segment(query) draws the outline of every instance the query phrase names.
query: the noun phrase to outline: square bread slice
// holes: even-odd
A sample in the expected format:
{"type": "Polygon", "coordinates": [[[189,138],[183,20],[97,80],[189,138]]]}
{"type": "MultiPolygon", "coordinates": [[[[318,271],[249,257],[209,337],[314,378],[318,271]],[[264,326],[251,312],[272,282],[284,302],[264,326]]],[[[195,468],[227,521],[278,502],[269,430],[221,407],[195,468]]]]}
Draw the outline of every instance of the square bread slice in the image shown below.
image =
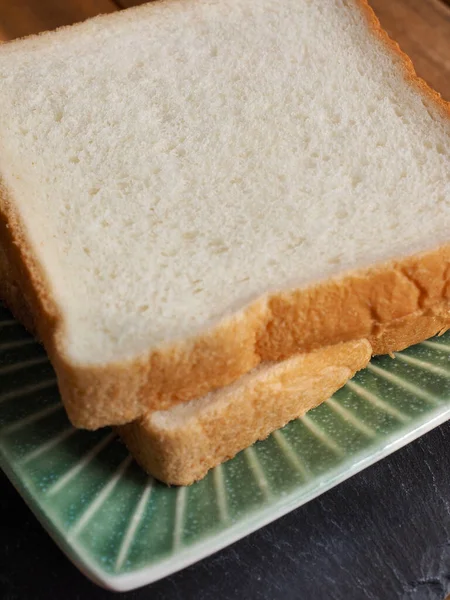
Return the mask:
{"type": "Polygon", "coordinates": [[[0,231],[5,275],[0,282],[0,294],[14,312],[38,332],[55,367],[63,400],[73,424],[88,428],[125,423],[226,386],[261,364],[345,341],[368,339],[375,354],[400,349],[448,327],[450,287],[450,111],[448,105],[416,77],[410,62],[380,28],[367,3],[361,0],[163,0],[54,32],[0,45],[0,231]]]}
{"type": "Polygon", "coordinates": [[[257,441],[265,438],[271,433],[329,398],[359,370],[365,367],[371,358],[372,350],[368,340],[359,340],[319,349],[308,354],[298,355],[279,363],[261,365],[232,384],[198,399],[146,415],[136,422],[118,427],[118,432],[137,461],[144,469],[158,479],[169,484],[188,485],[204,477],[209,469],[231,458],[237,453],[257,441]]]}

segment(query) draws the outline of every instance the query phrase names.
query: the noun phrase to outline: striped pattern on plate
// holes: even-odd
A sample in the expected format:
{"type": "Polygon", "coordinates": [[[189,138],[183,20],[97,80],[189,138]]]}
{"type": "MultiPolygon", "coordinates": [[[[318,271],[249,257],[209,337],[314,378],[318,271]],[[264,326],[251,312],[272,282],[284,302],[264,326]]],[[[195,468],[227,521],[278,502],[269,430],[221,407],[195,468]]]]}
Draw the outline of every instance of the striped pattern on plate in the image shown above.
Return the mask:
{"type": "Polygon", "coordinates": [[[127,451],[111,430],[92,432],[76,430],[71,426],[60,403],[54,372],[43,349],[0,307],[0,464],[38,517],[64,551],[85,573],[101,585],[118,590],[132,589],[177,570],[223,547],[311,499],[450,417],[450,334],[425,342],[396,355],[396,361],[389,357],[378,358],[324,404],[210,472],[204,480],[187,488],[166,487],[146,475],[133,462],[127,451]]]}

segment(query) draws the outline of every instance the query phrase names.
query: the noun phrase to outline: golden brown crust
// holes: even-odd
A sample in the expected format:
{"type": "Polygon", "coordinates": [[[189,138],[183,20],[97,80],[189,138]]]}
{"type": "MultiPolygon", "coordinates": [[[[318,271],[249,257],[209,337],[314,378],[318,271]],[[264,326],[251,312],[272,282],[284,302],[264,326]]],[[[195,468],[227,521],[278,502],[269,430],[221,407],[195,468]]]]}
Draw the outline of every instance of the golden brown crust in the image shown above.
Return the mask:
{"type": "MultiPolygon", "coordinates": [[[[333,279],[305,289],[277,293],[259,300],[240,313],[193,339],[125,361],[97,366],[73,363],[66,354],[64,340],[64,322],[52,297],[51,288],[33,254],[32,249],[5,187],[0,184],[0,239],[8,265],[5,271],[12,281],[0,285],[0,294],[20,320],[35,330],[44,344],[55,368],[62,397],[70,418],[76,426],[92,429],[111,424],[122,424],[134,420],[149,410],[161,410],[183,401],[202,396],[213,389],[228,385],[263,361],[279,361],[295,354],[342,342],[367,338],[376,353],[393,352],[448,328],[450,320],[450,245],[333,279]]],[[[416,75],[410,61],[389,38],[364,0],[359,0],[374,33],[398,55],[404,66],[406,75],[430,101],[450,115],[449,106],[416,75]]]]}
{"type": "MultiPolygon", "coordinates": [[[[11,263],[8,259],[3,245],[0,243],[0,299],[8,299],[8,305],[14,306],[14,313],[16,317],[26,328],[30,332],[34,335],[37,335],[34,319],[26,303],[25,297],[15,283],[17,279],[12,272],[11,263]]],[[[3,233],[0,223],[0,237],[3,233]]]]}
{"type": "Polygon", "coordinates": [[[396,351],[436,334],[450,325],[450,244],[431,251],[326,281],[309,288],[278,293],[255,303],[241,313],[194,340],[126,362],[96,366],[72,364],[65,355],[62,331],[62,324],[39,269],[29,251],[19,223],[8,217],[2,202],[1,207],[0,232],[8,265],[7,273],[15,280],[9,285],[0,285],[0,292],[17,317],[24,322],[32,315],[38,335],[45,345],[56,370],[62,397],[71,420],[77,426],[92,429],[106,425],[128,423],[149,410],[164,410],[177,403],[199,397],[214,389],[228,385],[263,361],[280,361],[293,355],[346,341],[368,339],[376,354],[396,351]],[[7,290],[21,289],[22,297],[7,290]]]}
{"type": "Polygon", "coordinates": [[[179,485],[188,485],[201,478],[213,467],[231,458],[238,452],[259,440],[266,438],[271,432],[308,411],[327,399],[360,369],[365,367],[371,358],[371,347],[367,339],[339,344],[297,356],[269,367],[263,375],[248,374],[227,389],[217,392],[213,406],[204,407],[194,415],[176,423],[172,417],[172,428],[162,425],[157,413],[148,415],[136,422],[118,428],[120,435],[139,464],[148,472],[165,483],[179,485]]]}
{"type": "Polygon", "coordinates": [[[60,321],[56,305],[52,297],[50,287],[36,258],[17,214],[9,197],[6,187],[3,183],[0,175],[0,243],[2,247],[0,255],[0,260],[4,263],[0,268],[1,275],[0,286],[1,299],[5,301],[18,319],[27,327],[31,326],[31,332],[44,342],[49,356],[56,345],[55,332],[60,321]]]}

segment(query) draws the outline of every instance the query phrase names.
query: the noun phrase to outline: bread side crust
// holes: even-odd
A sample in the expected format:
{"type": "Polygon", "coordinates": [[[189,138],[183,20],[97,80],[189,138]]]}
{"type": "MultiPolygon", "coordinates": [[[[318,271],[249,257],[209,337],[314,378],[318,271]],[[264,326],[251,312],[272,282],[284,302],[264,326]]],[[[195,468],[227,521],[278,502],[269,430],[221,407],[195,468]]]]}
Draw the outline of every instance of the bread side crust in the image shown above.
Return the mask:
{"type": "Polygon", "coordinates": [[[281,361],[291,356],[348,341],[368,339],[375,355],[397,351],[450,328],[450,245],[425,253],[327,281],[306,289],[282,292],[257,302],[238,315],[195,339],[125,362],[94,366],[71,364],[64,352],[63,324],[31,253],[23,253],[23,239],[15,237],[20,230],[17,225],[7,228],[4,220],[0,220],[0,239],[6,240],[5,251],[8,266],[2,269],[11,280],[0,282],[0,293],[17,318],[36,333],[43,342],[55,368],[62,397],[70,418],[75,426],[93,429],[107,425],[119,425],[133,421],[151,410],[165,410],[179,402],[201,397],[213,390],[228,385],[264,361],[281,361]]]}
{"type": "MultiPolygon", "coordinates": [[[[161,423],[160,413],[149,414],[138,421],[118,428],[119,433],[136,460],[146,471],[165,483],[179,485],[188,485],[204,477],[209,469],[231,458],[240,451],[257,441],[265,438],[273,431],[305,413],[327,399],[359,370],[365,367],[371,358],[372,350],[368,340],[358,340],[320,349],[307,354],[299,355],[259,371],[245,375],[240,381],[216,393],[212,405],[204,407],[196,414],[170,427],[161,423]]],[[[165,413],[170,424],[170,411],[165,413]]]]}
{"type": "MultiPolygon", "coordinates": [[[[0,241],[3,246],[3,260],[8,263],[3,270],[8,281],[0,281],[0,294],[17,318],[37,334],[44,344],[56,371],[59,387],[69,417],[76,426],[91,429],[113,424],[119,425],[135,420],[150,410],[164,410],[177,403],[190,400],[233,382],[263,361],[280,361],[294,355],[351,340],[368,339],[376,355],[400,350],[450,327],[450,244],[419,254],[343,275],[306,288],[275,293],[261,298],[243,310],[200,335],[124,361],[93,365],[72,362],[66,352],[64,319],[52,295],[51,286],[36,259],[7,189],[0,181],[0,241]]],[[[378,20],[365,0],[357,0],[367,18],[369,27],[401,60],[406,76],[426,98],[450,117],[450,105],[417,76],[410,60],[381,28],[378,20]]],[[[46,33],[32,43],[43,43],[46,33]]]]}

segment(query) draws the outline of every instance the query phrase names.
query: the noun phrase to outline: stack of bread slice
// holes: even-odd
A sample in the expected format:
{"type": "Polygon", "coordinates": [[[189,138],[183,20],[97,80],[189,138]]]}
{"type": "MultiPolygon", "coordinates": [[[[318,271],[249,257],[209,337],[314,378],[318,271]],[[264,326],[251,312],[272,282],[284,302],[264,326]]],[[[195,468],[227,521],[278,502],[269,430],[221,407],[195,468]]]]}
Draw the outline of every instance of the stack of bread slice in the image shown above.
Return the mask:
{"type": "Polygon", "coordinates": [[[139,464],[167,483],[189,484],[226,459],[327,399],[376,354],[392,353],[448,329],[450,321],[450,107],[416,75],[409,60],[383,32],[365,0],[164,0],[64,29],[0,45],[0,296],[20,321],[42,341],[55,368],[62,399],[73,424],[86,429],[115,426],[139,464]]]}

